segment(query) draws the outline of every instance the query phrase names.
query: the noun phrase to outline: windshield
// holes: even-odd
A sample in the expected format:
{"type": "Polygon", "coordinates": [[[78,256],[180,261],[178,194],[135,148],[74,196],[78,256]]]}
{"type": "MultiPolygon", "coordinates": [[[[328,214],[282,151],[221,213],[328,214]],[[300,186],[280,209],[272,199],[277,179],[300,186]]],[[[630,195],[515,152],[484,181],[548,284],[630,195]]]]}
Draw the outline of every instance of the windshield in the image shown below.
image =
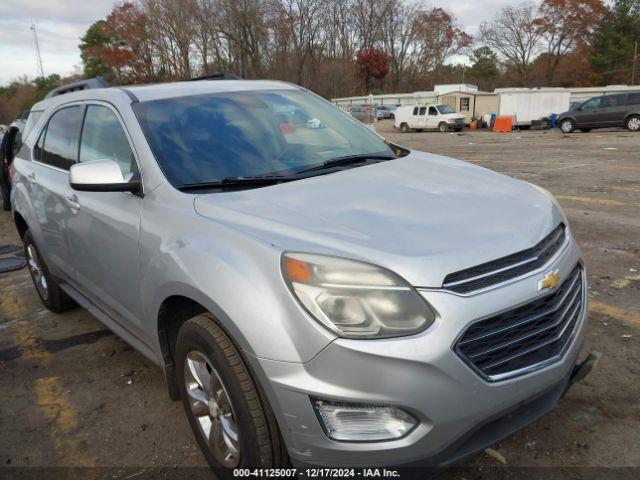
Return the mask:
{"type": "Polygon", "coordinates": [[[325,101],[311,94],[298,90],[229,92],[165,99],[134,104],[134,109],[161,169],[174,186],[215,182],[231,177],[244,177],[290,175],[337,158],[356,155],[393,155],[392,149],[379,137],[325,101]]]}
{"type": "Polygon", "coordinates": [[[455,113],[455,110],[451,107],[447,105],[438,105],[437,107],[438,109],[441,114],[446,114],[455,113]]]}

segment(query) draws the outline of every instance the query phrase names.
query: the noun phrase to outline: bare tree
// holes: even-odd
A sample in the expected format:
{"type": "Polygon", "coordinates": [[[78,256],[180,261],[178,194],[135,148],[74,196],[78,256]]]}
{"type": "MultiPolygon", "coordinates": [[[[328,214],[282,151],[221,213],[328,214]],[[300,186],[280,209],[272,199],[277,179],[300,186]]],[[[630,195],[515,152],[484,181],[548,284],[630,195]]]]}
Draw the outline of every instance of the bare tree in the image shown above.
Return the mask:
{"type": "Polygon", "coordinates": [[[122,82],[133,82],[185,78],[219,71],[233,73],[245,78],[266,77],[294,81],[327,97],[359,93],[370,88],[385,88],[386,71],[391,71],[391,86],[396,89],[433,81],[435,72],[465,47],[470,38],[457,26],[454,17],[440,9],[425,9],[418,0],[125,0],[103,21],[119,40],[115,45],[109,35],[98,45],[92,46],[92,58],[104,62],[112,71],[121,72],[122,82]],[[363,67],[367,73],[367,82],[362,82],[363,67]]]}
{"type": "Polygon", "coordinates": [[[480,26],[480,36],[478,40],[498,52],[513,64],[518,74],[518,81],[523,87],[529,84],[532,60],[539,51],[542,31],[537,21],[537,7],[532,3],[526,3],[516,7],[504,7],[491,23],[483,22],[480,26]]]}
{"type": "Polygon", "coordinates": [[[396,92],[400,87],[402,78],[410,59],[414,42],[415,24],[417,13],[423,8],[421,2],[407,4],[399,0],[394,0],[389,7],[388,14],[384,17],[382,27],[382,32],[385,49],[389,57],[389,61],[391,73],[392,87],[396,92]]]}

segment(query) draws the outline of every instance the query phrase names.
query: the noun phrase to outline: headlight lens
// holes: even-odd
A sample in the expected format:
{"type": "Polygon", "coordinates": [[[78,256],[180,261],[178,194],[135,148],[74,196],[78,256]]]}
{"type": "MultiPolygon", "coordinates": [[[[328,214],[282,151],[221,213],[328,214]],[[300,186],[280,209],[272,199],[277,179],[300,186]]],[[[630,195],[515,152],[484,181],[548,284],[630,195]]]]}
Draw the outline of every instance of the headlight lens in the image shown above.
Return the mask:
{"type": "Polygon", "coordinates": [[[295,296],[311,315],[329,329],[341,337],[362,339],[386,338],[413,334],[426,328],[434,322],[435,315],[421,296],[399,276],[388,270],[366,263],[329,256],[311,254],[289,253],[283,256],[282,268],[284,277],[295,296]]]}

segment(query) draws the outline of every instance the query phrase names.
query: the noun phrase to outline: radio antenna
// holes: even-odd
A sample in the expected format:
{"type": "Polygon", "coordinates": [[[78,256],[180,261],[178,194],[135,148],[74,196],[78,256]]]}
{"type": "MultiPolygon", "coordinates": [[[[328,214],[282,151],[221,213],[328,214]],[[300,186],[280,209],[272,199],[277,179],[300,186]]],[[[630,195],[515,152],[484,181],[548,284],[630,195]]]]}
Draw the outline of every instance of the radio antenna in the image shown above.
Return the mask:
{"type": "Polygon", "coordinates": [[[33,31],[34,39],[36,54],[37,65],[38,67],[40,77],[44,78],[44,74],[42,60],[40,51],[38,38],[35,24],[32,24],[30,28],[33,31]]]}

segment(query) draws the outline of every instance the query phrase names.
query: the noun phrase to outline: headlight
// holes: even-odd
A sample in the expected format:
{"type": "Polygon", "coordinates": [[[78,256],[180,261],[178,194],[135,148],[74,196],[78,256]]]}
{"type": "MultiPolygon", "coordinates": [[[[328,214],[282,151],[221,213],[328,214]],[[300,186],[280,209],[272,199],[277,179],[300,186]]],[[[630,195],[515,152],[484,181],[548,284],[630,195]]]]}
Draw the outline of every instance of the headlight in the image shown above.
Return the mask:
{"type": "Polygon", "coordinates": [[[363,339],[384,338],[410,335],[425,329],[433,323],[435,315],[421,296],[399,276],[388,270],[367,263],[322,255],[294,253],[283,254],[282,268],[284,277],[294,295],[312,316],[340,337],[363,339]]]}

